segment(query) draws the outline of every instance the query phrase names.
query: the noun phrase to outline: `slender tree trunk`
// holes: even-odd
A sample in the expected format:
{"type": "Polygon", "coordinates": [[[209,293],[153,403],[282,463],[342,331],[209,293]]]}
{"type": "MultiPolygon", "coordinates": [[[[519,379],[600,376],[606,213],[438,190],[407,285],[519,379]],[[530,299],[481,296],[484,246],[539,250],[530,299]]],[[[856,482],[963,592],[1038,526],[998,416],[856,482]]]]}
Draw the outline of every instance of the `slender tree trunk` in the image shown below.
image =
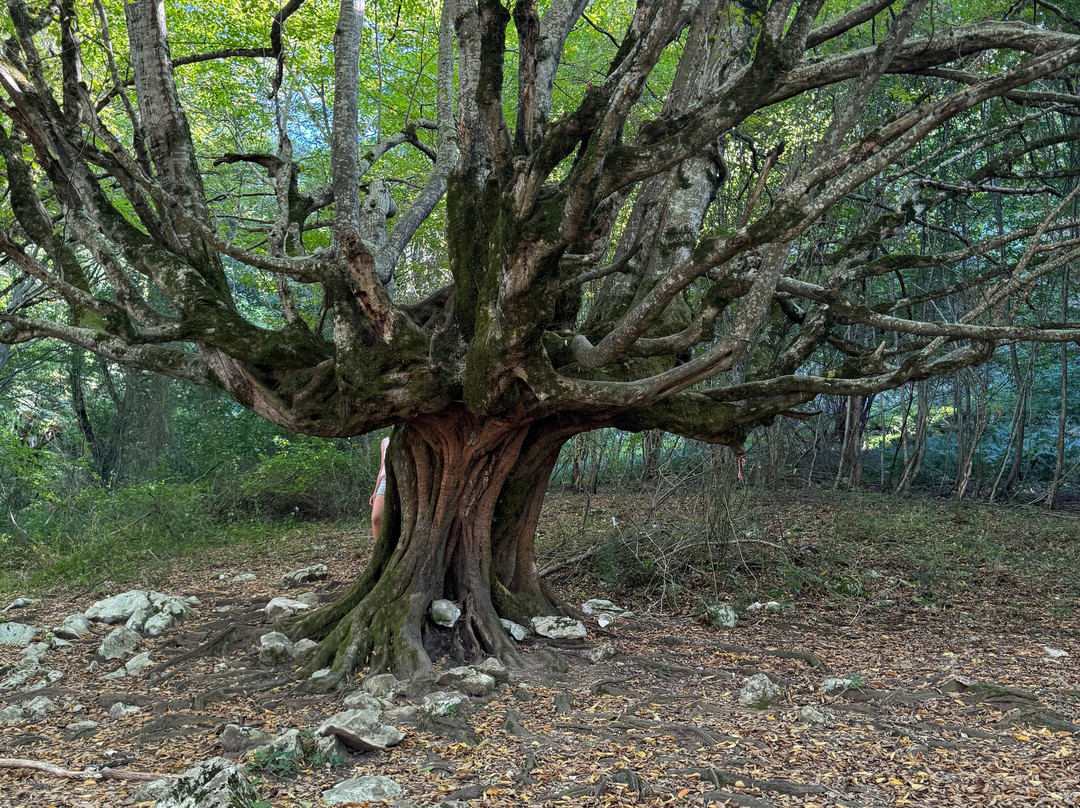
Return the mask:
{"type": "Polygon", "coordinates": [[[663,433],[658,430],[650,430],[644,433],[642,442],[643,460],[643,467],[641,477],[642,482],[647,482],[653,480],[659,472],[661,451],[663,446],[663,433]]]}
{"type": "Polygon", "coordinates": [[[389,671],[406,678],[431,669],[432,659],[446,653],[467,662],[487,655],[514,658],[514,644],[500,623],[500,617],[521,620],[555,611],[554,602],[537,577],[534,547],[535,530],[548,479],[563,442],[581,427],[490,418],[480,419],[463,410],[449,417],[416,420],[395,430],[387,455],[387,493],[383,527],[368,566],[359,579],[337,602],[286,624],[289,636],[322,639],[307,670],[330,666],[333,674],[324,682],[331,687],[356,668],[369,663],[373,672],[389,671]],[[433,599],[452,599],[463,612],[452,630],[434,625],[427,616],[433,599]]]}
{"type": "Polygon", "coordinates": [[[921,381],[916,384],[917,396],[917,408],[915,432],[912,439],[912,453],[904,468],[898,487],[898,491],[903,494],[909,493],[912,486],[920,473],[926,450],[927,431],[929,420],[929,407],[927,381],[921,381]]]}
{"type": "MultiPolygon", "coordinates": [[[[1048,509],[1054,509],[1063,476],[1067,429],[1067,411],[1068,399],[1067,394],[1068,372],[1068,343],[1062,343],[1060,350],[1060,405],[1057,444],[1057,454],[1053,479],[1045,498],[1045,504],[1048,509]]],[[[1062,275],[1062,321],[1068,321],[1068,298],[1069,276],[1068,267],[1062,275]]]]}

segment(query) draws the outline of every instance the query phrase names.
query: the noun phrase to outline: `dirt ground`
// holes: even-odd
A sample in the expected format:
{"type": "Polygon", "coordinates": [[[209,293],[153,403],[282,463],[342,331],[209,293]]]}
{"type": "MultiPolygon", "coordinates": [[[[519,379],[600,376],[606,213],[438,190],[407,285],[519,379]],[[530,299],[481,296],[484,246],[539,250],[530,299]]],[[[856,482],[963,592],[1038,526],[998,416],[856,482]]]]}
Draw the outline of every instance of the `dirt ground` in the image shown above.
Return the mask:
{"type": "MultiPolygon", "coordinates": [[[[1007,579],[974,595],[960,593],[927,606],[907,587],[893,583],[867,598],[840,604],[807,598],[778,613],[756,612],[728,631],[705,626],[691,614],[662,613],[655,602],[623,602],[637,614],[602,628],[586,616],[589,638],[576,644],[529,639],[522,645],[526,665],[491,698],[476,701],[455,721],[404,726],[405,742],[387,752],[355,755],[337,769],[315,765],[281,781],[263,772],[257,794],[275,808],[320,806],[322,791],[343,780],[365,774],[388,775],[404,787],[403,797],[425,807],[452,797],[476,806],[561,805],[720,806],[1076,806],[1080,800],[1080,609],[1020,609],[1007,579]],[[738,696],[746,678],[763,672],[785,689],[779,704],[764,711],[739,705],[738,696]],[[603,642],[614,646],[615,657],[594,665],[579,654],[603,642]],[[848,677],[850,688],[827,696],[819,689],[827,677],[848,677]],[[824,723],[802,711],[814,706],[824,723]]],[[[116,665],[89,667],[106,626],[94,625],[95,636],[49,653],[43,667],[64,673],[56,684],[36,692],[0,695],[0,707],[46,694],[58,707],[34,722],[0,726],[0,757],[51,762],[70,770],[117,764],[128,770],[171,774],[222,752],[217,735],[230,722],[274,732],[312,729],[339,709],[342,695],[311,695],[299,689],[288,670],[259,663],[256,643],[206,655],[197,649],[232,626],[250,626],[252,638],[271,629],[259,611],[272,596],[298,593],[279,584],[282,573],[317,560],[329,564],[330,579],[312,587],[325,602],[356,574],[364,560],[354,535],[306,531],[243,558],[226,551],[180,562],[147,586],[173,595],[198,597],[201,604],[181,627],[143,643],[157,667],[140,676],[111,681],[100,678],[116,665]],[[100,723],[96,734],[81,737],[66,727],[86,719],[100,723]],[[108,709],[118,700],[141,709],[123,718],[109,718],[108,709]],[[243,583],[217,577],[247,572],[257,577],[243,583]]],[[[95,779],[59,779],[38,771],[0,769],[0,806],[90,808],[134,805],[137,783],[95,779]]],[[[102,594],[64,591],[4,616],[46,628],[87,607],[102,594]]],[[[18,659],[17,649],[0,646],[0,664],[18,659]]],[[[562,593],[580,600],[580,583],[562,593]]]]}

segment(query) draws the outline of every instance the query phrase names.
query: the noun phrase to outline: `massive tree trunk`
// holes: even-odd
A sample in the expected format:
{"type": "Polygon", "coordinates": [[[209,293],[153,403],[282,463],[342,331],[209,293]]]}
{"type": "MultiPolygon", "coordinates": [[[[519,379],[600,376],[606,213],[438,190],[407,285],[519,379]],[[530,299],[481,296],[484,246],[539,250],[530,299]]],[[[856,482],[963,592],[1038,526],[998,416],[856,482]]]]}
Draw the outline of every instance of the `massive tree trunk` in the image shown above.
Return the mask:
{"type": "Polygon", "coordinates": [[[369,663],[373,672],[387,671],[406,677],[431,669],[433,659],[446,652],[466,662],[488,655],[514,657],[513,642],[499,621],[502,616],[521,621],[531,616],[551,613],[556,608],[536,575],[533,538],[549,474],[563,442],[574,430],[554,424],[507,418],[478,418],[463,408],[447,416],[419,419],[396,428],[388,451],[386,507],[383,527],[364,574],[336,603],[293,620],[286,630],[293,638],[312,637],[323,640],[307,668],[314,670],[330,665],[334,673],[328,681],[334,684],[354,669],[369,663]],[[456,602],[463,613],[451,630],[436,625],[428,618],[431,602],[443,598],[456,602]]]}

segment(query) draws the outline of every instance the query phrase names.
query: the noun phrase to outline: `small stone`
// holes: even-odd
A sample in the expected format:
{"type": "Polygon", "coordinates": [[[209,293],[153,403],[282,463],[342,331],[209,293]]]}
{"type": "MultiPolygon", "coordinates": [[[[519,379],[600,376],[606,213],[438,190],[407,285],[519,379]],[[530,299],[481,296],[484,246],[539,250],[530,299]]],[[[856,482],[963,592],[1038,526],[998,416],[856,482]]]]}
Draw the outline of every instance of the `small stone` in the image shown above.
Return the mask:
{"type": "Polygon", "coordinates": [[[405,705],[405,706],[388,709],[382,713],[381,718],[391,725],[410,723],[414,721],[418,712],[418,708],[413,705],[405,705]]]}
{"type": "Polygon", "coordinates": [[[515,641],[519,642],[524,641],[528,634],[528,632],[526,628],[512,621],[505,619],[500,619],[500,621],[506,631],[515,641]]]}
{"type": "Polygon", "coordinates": [[[25,597],[18,597],[1,610],[4,612],[14,609],[28,607],[38,602],[37,600],[25,597]]]}
{"type": "Polygon", "coordinates": [[[123,664],[128,676],[136,676],[154,664],[150,659],[150,652],[145,650],[142,654],[137,654],[123,664]]]}
{"type": "Polygon", "coordinates": [[[854,687],[854,683],[851,678],[845,677],[841,678],[835,677],[825,678],[818,690],[826,695],[830,695],[843,692],[854,687]]]}
{"type": "Polygon", "coordinates": [[[296,655],[295,647],[287,636],[278,632],[270,632],[260,637],[260,661],[264,664],[272,666],[292,661],[296,655]]]}
{"type": "Polygon", "coordinates": [[[58,637],[69,640],[78,639],[87,636],[91,633],[91,629],[90,622],[86,616],[82,614],[73,614],[65,618],[61,625],[53,629],[52,633],[58,637]]]}
{"type": "Polygon", "coordinates": [[[142,632],[147,621],[154,613],[152,605],[148,602],[146,606],[136,609],[125,623],[126,627],[136,632],[142,632]]]}
{"type": "Polygon", "coordinates": [[[232,808],[236,806],[251,805],[257,801],[257,795],[254,787],[243,772],[232,762],[223,758],[216,757],[199,764],[174,781],[153,781],[137,791],[133,797],[138,803],[156,801],[156,808],[232,808]]]}
{"type": "Polygon", "coordinates": [[[282,576],[281,580],[283,584],[290,586],[295,586],[326,579],[329,575],[327,566],[324,564],[317,564],[308,567],[293,571],[282,576]]]}
{"type": "Polygon", "coordinates": [[[303,742],[298,729],[289,729],[263,746],[256,748],[266,752],[272,756],[286,756],[295,759],[301,759],[304,753],[303,742]]]}
{"type": "Polygon", "coordinates": [[[815,707],[807,705],[801,708],[798,713],[798,717],[802,722],[813,725],[824,725],[827,721],[825,714],[815,707]]]}
{"type": "Polygon", "coordinates": [[[40,632],[40,629],[32,626],[14,622],[9,622],[5,623],[0,623],[0,645],[24,647],[33,642],[34,636],[40,632]]]}
{"type": "Polygon", "coordinates": [[[714,603],[708,606],[707,613],[707,617],[709,624],[715,627],[728,629],[733,628],[737,625],[738,620],[738,616],[734,609],[730,604],[724,603],[714,603]]]}
{"type": "Polygon", "coordinates": [[[292,598],[275,598],[268,603],[263,608],[267,618],[271,623],[275,623],[279,620],[283,620],[287,617],[291,617],[298,612],[304,611],[310,608],[307,604],[292,598]]]}
{"type": "Polygon", "coordinates": [[[121,719],[139,712],[140,708],[136,706],[131,706],[127,705],[122,702],[115,702],[109,709],[108,713],[111,718],[116,719],[121,719]]]}
{"type": "Polygon", "coordinates": [[[313,672],[309,678],[309,685],[317,692],[328,692],[340,686],[340,681],[335,678],[332,669],[328,668],[324,668],[313,672]]]}
{"type": "Polygon", "coordinates": [[[235,582],[244,582],[256,580],[257,576],[251,572],[236,574],[232,579],[235,582]]]}
{"type": "Polygon", "coordinates": [[[604,643],[582,652],[581,655],[586,660],[595,664],[611,658],[615,656],[617,652],[612,644],[604,643]]]}
{"type": "Polygon", "coordinates": [[[368,676],[364,681],[361,688],[366,692],[379,698],[393,699],[404,690],[404,684],[400,681],[392,674],[381,674],[374,676],[368,676]]]}
{"type": "Polygon", "coordinates": [[[451,601],[444,599],[437,599],[432,602],[430,609],[432,621],[438,625],[449,628],[454,626],[461,614],[460,608],[451,601]]]}
{"type": "Polygon", "coordinates": [[[383,751],[388,748],[400,744],[405,735],[395,728],[378,722],[379,713],[369,710],[355,709],[337,713],[322,724],[316,734],[320,736],[337,735],[348,747],[361,751],[383,751]]]}
{"type": "Polygon", "coordinates": [[[313,608],[319,604],[319,597],[316,592],[309,591],[296,596],[295,600],[302,603],[306,604],[309,608],[313,608]]]}
{"type": "Polygon", "coordinates": [[[0,725],[12,724],[20,722],[25,718],[25,711],[20,707],[16,705],[12,705],[4,708],[0,708],[0,725]]]}
{"type": "Polygon", "coordinates": [[[377,715],[384,710],[384,705],[380,699],[364,691],[357,691],[346,696],[343,700],[343,704],[348,708],[369,711],[377,715]]]}
{"type": "Polygon", "coordinates": [[[301,659],[306,657],[318,646],[317,642],[308,638],[305,638],[298,641],[294,644],[295,659],[301,659]]]}
{"type": "Polygon", "coordinates": [[[46,641],[52,651],[53,650],[69,647],[73,647],[72,643],[66,640],[57,637],[53,634],[49,634],[46,641]]]}
{"type": "Polygon", "coordinates": [[[126,627],[120,627],[109,633],[103,640],[97,651],[99,657],[107,661],[125,656],[135,650],[141,642],[141,637],[138,632],[126,627]]]}
{"type": "Polygon", "coordinates": [[[505,684],[511,680],[512,676],[500,660],[494,657],[490,657],[477,665],[472,666],[477,670],[490,676],[497,682],[505,684]]]}
{"type": "Polygon", "coordinates": [[[97,721],[85,720],[68,724],[65,728],[69,734],[66,739],[69,741],[87,739],[97,733],[99,725],[97,721]]]}
{"type": "Polygon", "coordinates": [[[402,787],[389,778],[382,776],[364,776],[344,781],[327,790],[322,792],[322,800],[329,805],[370,802],[391,799],[400,795],[403,791],[402,787]]]}
{"type": "Polygon", "coordinates": [[[338,736],[334,735],[323,737],[316,737],[314,742],[316,751],[327,762],[333,762],[333,758],[338,758],[338,763],[343,762],[348,759],[349,753],[349,749],[338,736]]]}
{"type": "Polygon", "coordinates": [[[782,696],[782,689],[766,675],[758,673],[750,677],[742,689],[738,699],[740,704],[760,709],[768,707],[776,703],[782,696]]]}
{"type": "Polygon", "coordinates": [[[1069,653],[1063,650],[1057,649],[1047,646],[1046,645],[1043,649],[1049,659],[1057,661],[1069,657],[1069,653]]]}
{"type": "Polygon", "coordinates": [[[467,702],[467,698],[464,694],[456,692],[437,691],[424,696],[422,703],[422,711],[430,715],[440,716],[456,714],[460,704],[467,702]]]}
{"type": "Polygon", "coordinates": [[[542,636],[554,639],[579,639],[588,636],[584,625],[579,621],[571,618],[559,616],[532,617],[532,626],[534,631],[542,636]]]}
{"type": "Polygon", "coordinates": [[[624,608],[619,606],[608,600],[598,599],[591,599],[584,602],[582,609],[584,613],[590,615],[602,612],[606,612],[614,614],[620,614],[626,611],[624,608]]]}
{"type": "Polygon", "coordinates": [[[270,734],[256,728],[232,724],[227,724],[219,736],[219,742],[225,751],[235,753],[267,745],[274,740],[270,734]]]}

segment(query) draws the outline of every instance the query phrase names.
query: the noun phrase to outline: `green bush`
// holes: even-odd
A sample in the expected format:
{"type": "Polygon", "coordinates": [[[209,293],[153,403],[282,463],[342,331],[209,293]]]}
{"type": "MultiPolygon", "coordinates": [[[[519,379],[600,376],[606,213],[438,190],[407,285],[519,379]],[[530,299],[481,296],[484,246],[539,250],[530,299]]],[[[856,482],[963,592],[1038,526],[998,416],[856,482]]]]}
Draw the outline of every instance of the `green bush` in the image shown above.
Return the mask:
{"type": "Polygon", "coordinates": [[[311,519],[346,519],[359,518],[370,512],[368,502],[378,470],[378,457],[363,444],[347,444],[341,449],[335,442],[277,438],[278,452],[242,476],[233,505],[238,510],[276,516],[294,515],[311,519]]]}

